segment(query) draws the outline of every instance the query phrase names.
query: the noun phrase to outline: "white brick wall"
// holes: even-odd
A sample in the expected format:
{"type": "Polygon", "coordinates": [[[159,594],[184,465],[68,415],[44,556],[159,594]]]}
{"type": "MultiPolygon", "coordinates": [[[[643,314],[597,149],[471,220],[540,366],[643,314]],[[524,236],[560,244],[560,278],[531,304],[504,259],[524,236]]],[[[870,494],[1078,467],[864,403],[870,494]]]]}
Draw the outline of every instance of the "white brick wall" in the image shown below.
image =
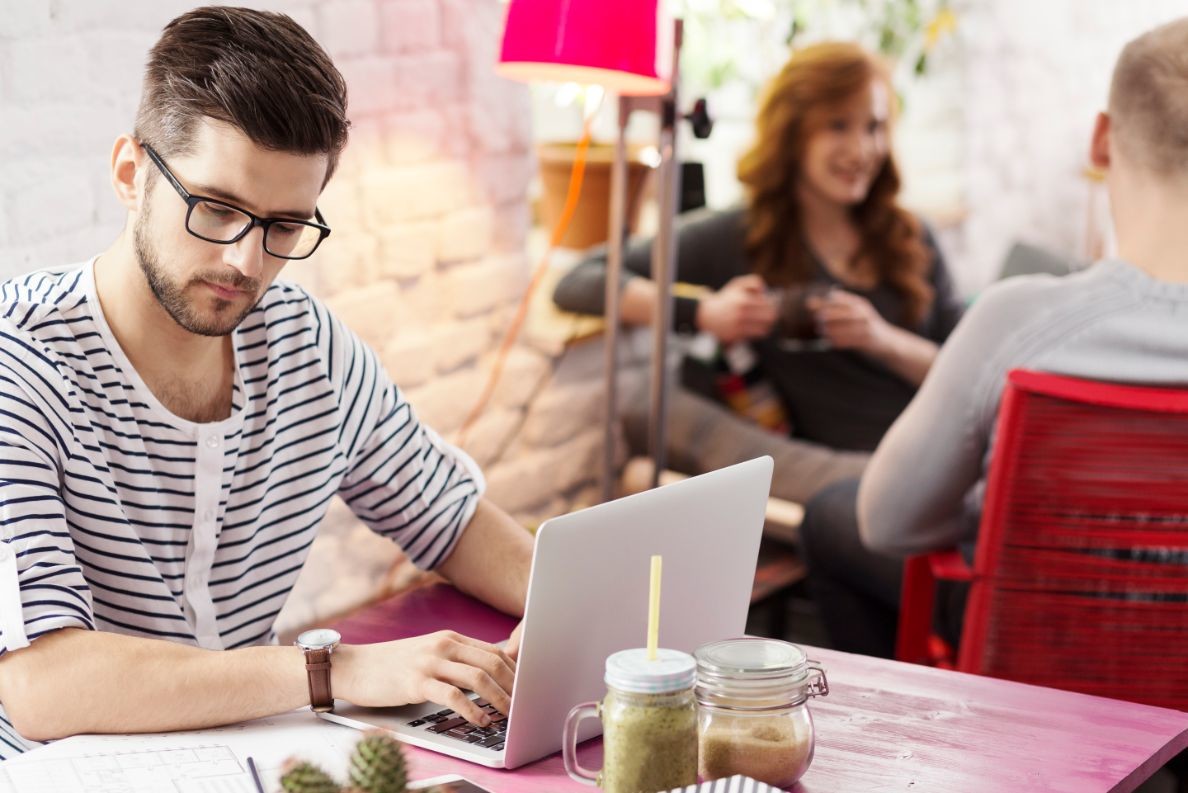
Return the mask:
{"type": "MultiPolygon", "coordinates": [[[[533,173],[528,95],[525,87],[498,79],[492,71],[504,9],[496,0],[273,0],[246,4],[290,13],[327,48],[348,81],[353,132],[338,173],[319,202],[335,234],[311,261],[293,264],[284,274],[320,295],[375,349],[422,416],[448,437],[457,430],[484,382],[510,311],[528,281],[529,264],[524,255],[528,216],[526,190],[533,173]]],[[[167,21],[195,3],[175,0],[0,0],[0,278],[81,260],[104,250],[121,230],[125,218],[108,185],[108,159],[113,138],[132,127],[146,53],[167,21]]],[[[570,505],[592,479],[590,422],[570,421],[572,432],[532,430],[537,443],[514,439],[525,420],[534,385],[545,382],[552,363],[546,353],[526,345],[516,349],[490,412],[472,433],[469,446],[486,468],[495,493],[517,516],[532,521],[570,505]]],[[[380,581],[408,578],[393,545],[369,535],[337,501],[316,543],[306,572],[281,616],[281,629],[316,621],[375,595],[380,581]]]]}
{"type": "Polygon", "coordinates": [[[998,0],[970,3],[961,18],[965,83],[963,90],[965,153],[964,184],[968,213],[957,255],[959,279],[968,292],[993,280],[1010,245],[1016,238],[1031,241],[1071,256],[1082,255],[1089,186],[1081,176],[1096,112],[1105,107],[1112,65],[1125,42],[1153,26],[1188,13],[1185,0],[1092,0],[998,0]]]}

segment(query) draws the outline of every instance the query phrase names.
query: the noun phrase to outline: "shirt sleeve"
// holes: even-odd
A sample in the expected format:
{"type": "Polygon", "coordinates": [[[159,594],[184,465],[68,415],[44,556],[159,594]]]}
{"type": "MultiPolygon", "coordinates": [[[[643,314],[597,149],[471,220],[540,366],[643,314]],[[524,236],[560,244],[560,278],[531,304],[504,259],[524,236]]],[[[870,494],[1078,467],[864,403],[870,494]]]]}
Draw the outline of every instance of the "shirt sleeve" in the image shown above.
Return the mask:
{"type": "MultiPolygon", "coordinates": [[[[676,245],[676,281],[718,290],[733,278],[746,272],[744,213],[740,211],[720,211],[702,210],[677,217],[674,233],[676,245]]],[[[587,314],[604,314],[608,250],[602,245],[576,265],[558,284],[554,292],[554,302],[563,310],[587,314]]],[[[651,277],[653,238],[637,238],[625,244],[620,289],[634,277],[651,277]]],[[[697,297],[673,296],[673,330],[687,333],[696,332],[697,297]]]]}
{"type": "Polygon", "coordinates": [[[955,546],[976,532],[976,514],[967,513],[966,499],[981,479],[1006,373],[1026,359],[1013,351],[1019,346],[1013,341],[1043,314],[1034,294],[1021,278],[1019,283],[1005,282],[990,288],[969,311],[943,347],[917,395],[884,436],[865,471],[859,491],[858,512],[862,538],[869,547],[888,554],[906,555],[955,546]]]}
{"type": "Polygon", "coordinates": [[[381,366],[375,353],[348,328],[315,303],[321,339],[328,353],[329,375],[339,395],[341,415],[339,446],[348,466],[338,492],[353,512],[374,531],[395,541],[419,569],[434,569],[448,557],[474,513],[486,484],[475,461],[418,420],[414,410],[381,366]]]}
{"type": "Polygon", "coordinates": [[[95,629],[91,593],[75,555],[60,488],[63,474],[60,461],[67,455],[69,409],[54,392],[52,365],[24,352],[24,341],[0,326],[0,654],[24,648],[43,635],[67,627],[95,629]]]}

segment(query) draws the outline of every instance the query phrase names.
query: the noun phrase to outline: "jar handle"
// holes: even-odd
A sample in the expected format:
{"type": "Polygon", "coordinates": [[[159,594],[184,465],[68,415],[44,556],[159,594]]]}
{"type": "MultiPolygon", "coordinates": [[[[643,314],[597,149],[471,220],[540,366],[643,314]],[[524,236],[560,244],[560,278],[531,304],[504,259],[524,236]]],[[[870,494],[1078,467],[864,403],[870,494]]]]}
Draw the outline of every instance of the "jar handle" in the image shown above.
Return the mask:
{"type": "Polygon", "coordinates": [[[579,764],[576,751],[577,737],[577,728],[580,722],[587,718],[600,718],[601,703],[596,702],[587,702],[575,706],[568,714],[564,727],[562,742],[563,761],[565,769],[569,776],[576,781],[591,786],[599,786],[601,773],[586,769],[579,764]]]}
{"type": "Polygon", "coordinates": [[[808,660],[806,665],[809,669],[809,679],[805,689],[807,694],[812,697],[821,696],[827,696],[829,693],[829,687],[824,668],[818,661],[808,660]]]}

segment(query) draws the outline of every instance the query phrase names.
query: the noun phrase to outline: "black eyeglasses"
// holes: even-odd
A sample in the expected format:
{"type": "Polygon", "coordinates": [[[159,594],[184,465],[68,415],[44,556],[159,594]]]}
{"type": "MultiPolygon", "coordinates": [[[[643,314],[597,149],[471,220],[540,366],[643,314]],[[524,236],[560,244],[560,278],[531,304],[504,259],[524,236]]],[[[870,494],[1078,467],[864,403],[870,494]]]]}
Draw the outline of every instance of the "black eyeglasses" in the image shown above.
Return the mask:
{"type": "Polygon", "coordinates": [[[240,240],[256,226],[263,227],[263,249],[274,257],[292,260],[307,259],[331,232],[319,210],[315,208],[315,222],[278,218],[262,218],[246,210],[216,199],[191,194],[182,185],[150,145],[141,143],[150,158],[187,204],[186,228],[189,233],[205,241],[220,244],[231,244],[240,240]]]}

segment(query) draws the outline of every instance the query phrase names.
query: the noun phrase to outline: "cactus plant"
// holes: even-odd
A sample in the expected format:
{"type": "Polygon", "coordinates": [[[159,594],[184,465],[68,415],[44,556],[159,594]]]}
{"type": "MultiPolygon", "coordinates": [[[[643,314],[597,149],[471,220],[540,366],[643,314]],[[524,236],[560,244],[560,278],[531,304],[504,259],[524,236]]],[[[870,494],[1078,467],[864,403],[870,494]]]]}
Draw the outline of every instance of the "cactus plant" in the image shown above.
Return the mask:
{"type": "Polygon", "coordinates": [[[337,782],[319,767],[311,763],[290,759],[286,764],[281,780],[281,786],[284,793],[340,793],[340,787],[337,782]]]}
{"type": "Polygon", "coordinates": [[[407,769],[402,748],[398,742],[389,735],[381,731],[375,730],[367,733],[357,744],[349,766],[349,783],[363,793],[405,793],[407,784],[407,769]]]}

